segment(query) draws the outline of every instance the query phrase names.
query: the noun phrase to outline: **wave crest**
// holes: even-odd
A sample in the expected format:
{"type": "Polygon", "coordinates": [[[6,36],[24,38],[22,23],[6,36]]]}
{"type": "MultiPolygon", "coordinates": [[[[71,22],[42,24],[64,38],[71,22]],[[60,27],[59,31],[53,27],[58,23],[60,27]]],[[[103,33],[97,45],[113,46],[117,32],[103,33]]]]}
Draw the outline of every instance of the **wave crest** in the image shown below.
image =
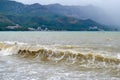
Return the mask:
{"type": "Polygon", "coordinates": [[[20,50],[18,51],[18,55],[25,58],[37,58],[35,57],[39,58],[44,61],[50,61],[50,60],[59,62],[64,61],[73,62],[79,64],[77,63],[82,64],[88,63],[92,62],[90,63],[104,62],[108,64],[118,64],[120,63],[120,59],[115,58],[111,57],[107,57],[99,54],[90,53],[86,54],[79,53],[75,53],[68,51],[60,51],[48,50],[43,48],[41,49],[40,49],[36,51],[24,50],[20,50]]]}
{"type": "Polygon", "coordinates": [[[119,65],[120,63],[120,59],[116,57],[101,55],[103,54],[97,54],[89,52],[87,54],[83,52],[78,52],[70,51],[67,49],[64,50],[55,48],[50,48],[49,46],[49,48],[45,46],[44,47],[42,46],[43,47],[39,46],[32,46],[24,44],[20,45],[16,44],[18,43],[12,44],[4,43],[0,43],[0,55],[12,55],[14,54],[19,56],[20,57],[32,59],[36,58],[41,60],[42,61],[51,61],[59,63],[60,62],[65,62],[73,64],[97,64],[101,63],[110,64],[114,65],[112,64],[119,65]]]}

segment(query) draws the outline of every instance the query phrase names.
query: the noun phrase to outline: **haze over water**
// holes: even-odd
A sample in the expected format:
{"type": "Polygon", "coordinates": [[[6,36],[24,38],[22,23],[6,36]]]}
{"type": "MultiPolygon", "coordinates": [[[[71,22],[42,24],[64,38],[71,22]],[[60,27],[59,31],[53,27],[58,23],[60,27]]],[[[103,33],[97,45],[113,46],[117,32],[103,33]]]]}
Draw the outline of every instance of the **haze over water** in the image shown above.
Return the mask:
{"type": "Polygon", "coordinates": [[[120,80],[120,32],[0,32],[0,80],[120,80]]]}

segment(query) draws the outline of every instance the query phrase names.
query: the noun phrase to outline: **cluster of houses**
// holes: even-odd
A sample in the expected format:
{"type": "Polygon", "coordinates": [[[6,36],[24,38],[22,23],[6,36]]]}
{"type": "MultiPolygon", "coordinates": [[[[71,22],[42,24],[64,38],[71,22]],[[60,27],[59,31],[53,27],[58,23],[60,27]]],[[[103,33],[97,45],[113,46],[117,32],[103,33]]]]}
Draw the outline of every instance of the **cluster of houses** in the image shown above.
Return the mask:
{"type": "Polygon", "coordinates": [[[28,30],[31,31],[48,31],[48,28],[47,28],[41,29],[43,28],[39,27],[37,29],[29,27],[28,30]]]}
{"type": "MultiPolygon", "coordinates": [[[[30,27],[28,27],[28,31],[48,31],[48,28],[44,28],[38,27],[37,29],[30,27]]],[[[20,28],[23,28],[18,24],[14,25],[16,26],[9,26],[5,27],[8,29],[12,29],[12,30],[20,28]]]]}
{"type": "Polygon", "coordinates": [[[88,28],[90,29],[88,30],[93,30],[104,31],[104,30],[99,28],[96,26],[92,26],[88,28]]]}
{"type": "Polygon", "coordinates": [[[12,29],[23,28],[18,24],[14,25],[16,26],[9,26],[5,27],[8,29],[12,29]]]}

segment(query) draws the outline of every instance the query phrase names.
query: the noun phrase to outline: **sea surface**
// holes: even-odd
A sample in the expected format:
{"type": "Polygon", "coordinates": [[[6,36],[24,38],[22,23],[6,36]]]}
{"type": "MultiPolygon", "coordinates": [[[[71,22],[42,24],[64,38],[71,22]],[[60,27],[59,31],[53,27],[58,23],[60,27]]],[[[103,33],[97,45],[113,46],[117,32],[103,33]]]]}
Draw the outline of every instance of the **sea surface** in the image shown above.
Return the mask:
{"type": "Polygon", "coordinates": [[[120,32],[66,32],[62,31],[64,32],[0,32],[0,80],[120,80],[120,32]]]}

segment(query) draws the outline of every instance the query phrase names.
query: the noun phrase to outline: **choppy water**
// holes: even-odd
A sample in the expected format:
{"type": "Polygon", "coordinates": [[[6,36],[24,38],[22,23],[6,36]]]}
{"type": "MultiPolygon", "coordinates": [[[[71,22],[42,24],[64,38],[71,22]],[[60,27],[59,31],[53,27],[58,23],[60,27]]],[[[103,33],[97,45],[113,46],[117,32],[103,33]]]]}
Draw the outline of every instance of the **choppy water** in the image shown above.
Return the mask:
{"type": "Polygon", "coordinates": [[[0,32],[0,80],[120,80],[120,32],[0,32]]]}

